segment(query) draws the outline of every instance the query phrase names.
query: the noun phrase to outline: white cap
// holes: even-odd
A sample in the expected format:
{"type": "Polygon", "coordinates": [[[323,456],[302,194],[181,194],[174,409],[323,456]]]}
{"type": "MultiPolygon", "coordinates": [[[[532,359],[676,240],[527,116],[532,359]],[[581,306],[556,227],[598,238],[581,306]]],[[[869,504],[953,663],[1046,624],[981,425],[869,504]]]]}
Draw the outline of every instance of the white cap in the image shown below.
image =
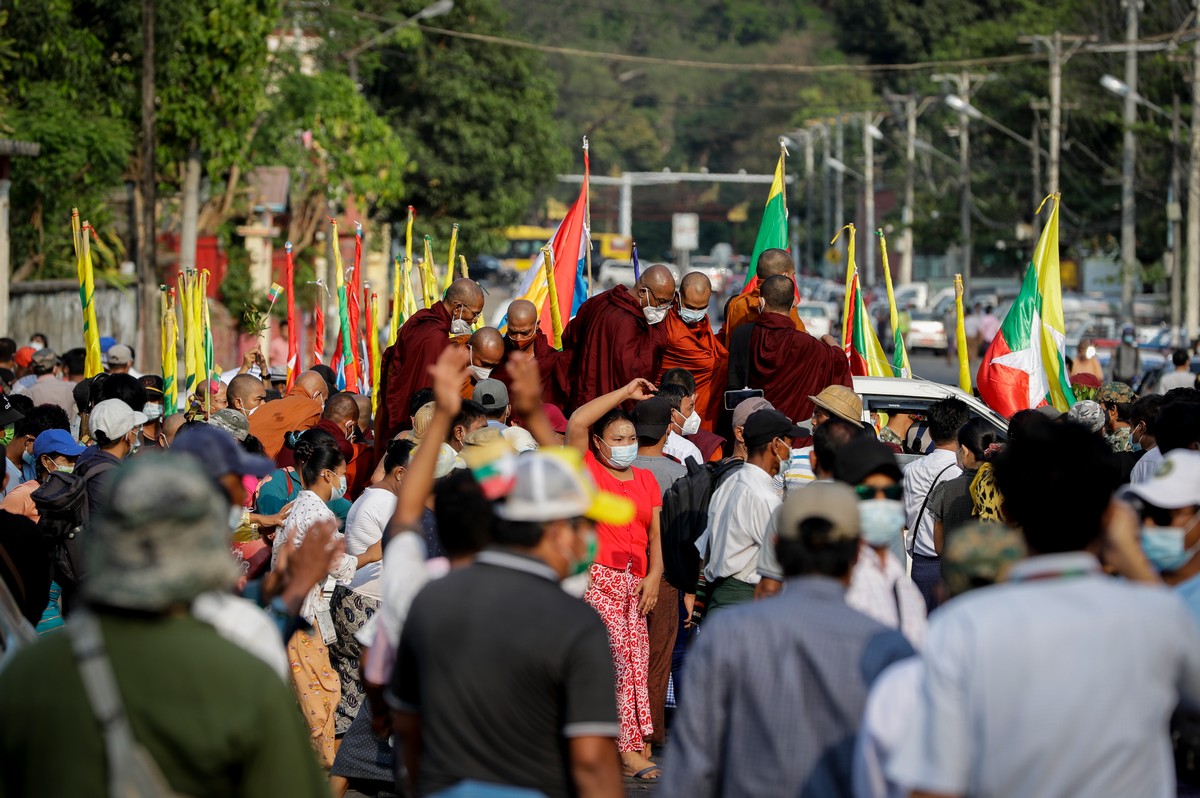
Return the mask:
{"type": "Polygon", "coordinates": [[[582,458],[575,449],[550,448],[516,458],[513,483],[505,500],[493,506],[497,517],[512,521],[542,522],[586,517],[595,521],[619,525],[630,523],[635,513],[634,503],[624,497],[597,490],[582,462],[582,458]]]}
{"type": "Polygon", "coordinates": [[[106,362],[109,366],[120,365],[128,365],[132,363],[133,359],[133,352],[129,346],[122,344],[113,344],[106,353],[106,362]]]}
{"type": "Polygon", "coordinates": [[[89,429],[94,433],[99,432],[109,441],[114,441],[125,435],[134,428],[144,425],[149,420],[145,414],[133,410],[123,401],[119,399],[108,399],[99,403],[94,407],[89,415],[89,429]]]}
{"type": "Polygon", "coordinates": [[[1151,480],[1127,487],[1124,495],[1132,495],[1151,505],[1165,509],[1175,509],[1200,504],[1200,452],[1184,449],[1176,449],[1166,454],[1151,480]]]}
{"type": "Polygon", "coordinates": [[[514,426],[510,426],[502,430],[502,435],[515,450],[519,453],[538,450],[538,445],[529,431],[521,427],[514,426]]]}

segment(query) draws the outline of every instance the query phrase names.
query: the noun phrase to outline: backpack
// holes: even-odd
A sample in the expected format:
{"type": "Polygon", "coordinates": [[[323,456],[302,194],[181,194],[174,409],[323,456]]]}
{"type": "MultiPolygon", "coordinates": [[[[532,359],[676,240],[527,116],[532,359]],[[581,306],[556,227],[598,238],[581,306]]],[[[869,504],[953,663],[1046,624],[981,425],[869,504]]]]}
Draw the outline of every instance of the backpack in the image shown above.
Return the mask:
{"type": "Polygon", "coordinates": [[[664,576],[673,587],[686,593],[695,593],[699,575],[700,555],[694,544],[708,525],[708,509],[713,491],[723,478],[743,465],[742,461],[733,459],[713,464],[697,464],[690,457],[686,463],[688,474],[673,483],[664,494],[660,518],[660,538],[664,564],[664,576]]]}
{"type": "Polygon", "coordinates": [[[65,588],[74,587],[82,581],[85,569],[83,558],[81,534],[88,521],[87,479],[76,474],[65,474],[55,471],[30,495],[39,513],[38,529],[46,543],[50,553],[54,579],[65,588]]]}

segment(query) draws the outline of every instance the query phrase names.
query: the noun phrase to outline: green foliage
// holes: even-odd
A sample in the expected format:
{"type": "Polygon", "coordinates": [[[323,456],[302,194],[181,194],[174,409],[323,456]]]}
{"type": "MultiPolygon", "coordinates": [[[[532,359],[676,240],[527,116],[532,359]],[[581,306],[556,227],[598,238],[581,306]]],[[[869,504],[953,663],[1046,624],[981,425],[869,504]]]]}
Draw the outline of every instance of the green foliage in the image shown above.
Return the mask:
{"type": "Polygon", "coordinates": [[[95,110],[83,109],[54,90],[54,85],[29,84],[28,90],[43,97],[36,108],[19,108],[10,112],[7,119],[16,138],[37,142],[42,146],[38,158],[13,158],[12,227],[14,273],[27,274],[36,269],[42,277],[66,277],[76,274],[71,234],[71,209],[75,205],[116,251],[101,247],[96,253],[98,269],[113,269],[125,247],[113,233],[109,194],[119,184],[132,150],[132,138],[124,121],[95,110]]]}

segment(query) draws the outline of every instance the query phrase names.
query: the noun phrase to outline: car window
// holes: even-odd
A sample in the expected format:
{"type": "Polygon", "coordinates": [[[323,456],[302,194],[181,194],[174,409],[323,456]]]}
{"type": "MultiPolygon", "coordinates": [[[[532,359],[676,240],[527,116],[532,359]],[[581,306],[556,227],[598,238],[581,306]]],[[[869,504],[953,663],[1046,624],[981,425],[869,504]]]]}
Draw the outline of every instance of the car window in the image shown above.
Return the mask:
{"type": "Polygon", "coordinates": [[[824,318],[828,315],[824,307],[816,305],[800,305],[798,308],[798,313],[802,316],[807,316],[817,318],[824,318]]]}

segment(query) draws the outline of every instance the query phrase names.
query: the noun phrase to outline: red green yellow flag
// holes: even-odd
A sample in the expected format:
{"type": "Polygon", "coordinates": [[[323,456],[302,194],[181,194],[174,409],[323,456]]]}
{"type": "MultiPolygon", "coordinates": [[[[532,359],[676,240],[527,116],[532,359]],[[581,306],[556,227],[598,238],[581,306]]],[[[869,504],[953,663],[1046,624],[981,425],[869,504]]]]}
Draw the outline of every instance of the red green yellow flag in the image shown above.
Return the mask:
{"type": "Polygon", "coordinates": [[[842,339],[852,375],[859,376],[893,376],[892,367],[881,346],[862,298],[857,271],[855,242],[856,232],[854,224],[846,224],[830,244],[836,242],[842,231],[849,230],[846,289],[843,317],[842,339]]]}
{"type": "Polygon", "coordinates": [[[758,285],[757,267],[760,256],[766,250],[775,248],[788,249],[788,215],[785,192],[785,171],[784,167],[786,152],[782,147],[777,164],[751,257],[747,279],[741,293],[745,293],[754,290],[758,285]]]}

